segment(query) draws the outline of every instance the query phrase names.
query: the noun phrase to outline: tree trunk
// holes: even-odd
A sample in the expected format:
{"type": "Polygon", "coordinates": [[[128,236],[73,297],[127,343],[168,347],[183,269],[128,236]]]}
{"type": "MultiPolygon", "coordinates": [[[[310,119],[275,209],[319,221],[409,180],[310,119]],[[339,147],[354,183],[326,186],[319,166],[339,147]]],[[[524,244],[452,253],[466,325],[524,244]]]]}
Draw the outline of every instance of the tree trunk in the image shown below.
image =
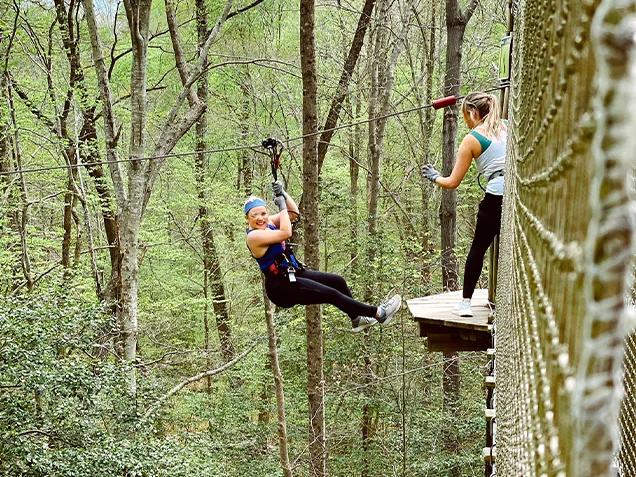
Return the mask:
{"type": "MultiPolygon", "coordinates": [[[[237,190],[243,189],[245,197],[252,195],[252,186],[253,166],[251,160],[250,150],[246,149],[240,152],[239,166],[239,170],[237,182],[237,190]]],[[[241,84],[242,102],[241,100],[242,114],[240,126],[243,140],[247,140],[249,132],[250,104],[250,97],[248,84],[241,84]]],[[[249,71],[246,74],[246,80],[249,79],[249,71]]]]}
{"type": "Polygon", "coordinates": [[[11,90],[9,86],[8,93],[8,108],[10,112],[10,124],[13,131],[13,149],[12,153],[14,162],[19,173],[18,187],[21,207],[14,215],[15,225],[19,233],[21,241],[21,264],[23,273],[28,291],[32,291],[34,281],[32,276],[30,256],[28,248],[28,234],[29,208],[25,178],[22,172],[22,160],[19,133],[11,90]]]}
{"type": "MultiPolygon", "coordinates": [[[[351,266],[352,274],[355,276],[359,266],[357,258],[359,253],[358,238],[358,210],[357,203],[359,190],[358,185],[359,174],[360,148],[362,133],[362,129],[361,125],[356,125],[353,133],[350,137],[349,149],[350,159],[350,198],[351,204],[350,208],[351,214],[351,222],[350,231],[352,248],[351,255],[351,266]]],[[[361,106],[360,98],[356,94],[355,101],[355,115],[352,117],[359,117],[361,106]]]]}
{"type": "Polygon", "coordinates": [[[338,88],[333,98],[320,138],[318,145],[318,172],[319,174],[330,142],[335,131],[331,130],[336,126],[342,106],[344,100],[347,94],[348,85],[356,65],[360,53],[376,0],[366,0],[363,7],[349,52],[345,61],[339,82],[338,88]]]}
{"type": "MultiPolygon", "coordinates": [[[[461,72],[462,46],[466,25],[472,16],[477,4],[477,0],[471,0],[465,12],[461,11],[459,0],[446,0],[446,20],[447,36],[445,82],[444,90],[445,96],[459,95],[461,86],[461,72]]],[[[442,264],[442,275],[444,290],[457,290],[460,285],[458,266],[455,251],[456,244],[457,216],[457,194],[455,190],[443,189],[440,209],[442,264]]],[[[441,175],[450,176],[456,160],[456,154],[458,107],[454,105],[447,108],[444,113],[443,130],[443,159],[441,175]]]]}
{"type": "MultiPolygon", "coordinates": [[[[131,94],[130,98],[131,114],[129,154],[131,160],[128,170],[128,198],[120,215],[121,266],[122,293],[120,318],[124,343],[124,360],[135,361],[138,336],[138,281],[139,277],[138,250],[138,240],[144,202],[144,190],[146,186],[143,161],[137,160],[145,156],[145,137],[147,114],[147,53],[149,33],[149,20],[152,0],[124,0],[129,29],[131,33],[132,51],[131,77],[130,86],[131,94]]],[[[131,373],[131,390],[136,390],[134,369],[131,373]]]]}
{"type": "MultiPolygon", "coordinates": [[[[110,278],[102,294],[102,299],[106,299],[114,303],[118,303],[120,296],[120,283],[119,279],[120,259],[119,236],[119,225],[112,192],[109,186],[102,165],[97,165],[85,166],[89,175],[93,180],[99,201],[103,224],[109,249],[109,255],[111,267],[110,278]]],[[[97,143],[97,135],[94,112],[94,108],[86,108],[82,110],[83,124],[79,136],[80,158],[84,164],[89,164],[102,162],[97,143]]]]}
{"type": "Polygon", "coordinates": [[[268,355],[271,369],[273,373],[276,391],[277,411],[280,462],[284,477],[292,477],[292,467],[289,460],[286,422],[284,393],[283,386],[283,377],[280,368],[278,359],[277,340],[274,319],[274,309],[266,294],[264,276],[261,277],[262,283],[266,321],[268,333],[268,340],[269,350],[268,355]]]}
{"type": "MultiPolygon", "coordinates": [[[[428,51],[422,62],[422,71],[425,72],[424,104],[430,104],[433,100],[433,85],[437,38],[437,30],[438,0],[432,0],[430,8],[430,18],[427,30],[423,30],[428,32],[428,51]]],[[[422,198],[421,229],[422,245],[425,255],[430,249],[430,201],[433,185],[419,173],[422,198]]],[[[419,110],[419,116],[421,123],[422,142],[423,146],[422,155],[422,162],[417,165],[422,166],[427,163],[433,163],[435,162],[431,155],[431,141],[435,115],[435,110],[432,108],[426,108],[423,110],[419,110]]]]}
{"type": "MultiPolygon", "coordinates": [[[[204,152],[199,152],[195,160],[197,192],[199,201],[199,218],[202,236],[204,279],[204,286],[209,286],[215,315],[218,336],[223,357],[227,361],[232,360],[235,354],[231,336],[230,319],[226,303],[227,303],[220,265],[214,241],[213,228],[210,214],[206,204],[205,180],[207,169],[207,163],[204,152]]],[[[208,28],[206,4],[203,0],[196,0],[197,16],[198,46],[200,55],[207,37],[208,28]]],[[[207,122],[206,114],[204,111],[196,125],[196,146],[198,152],[206,150],[207,122]]],[[[206,103],[208,96],[208,78],[206,70],[207,60],[203,66],[203,73],[197,84],[197,96],[201,102],[206,103]]],[[[204,324],[206,332],[206,350],[209,351],[208,290],[203,290],[206,300],[204,314],[204,324]]]]}
{"type": "MultiPolygon", "coordinates": [[[[466,26],[476,8],[477,0],[471,0],[465,12],[462,12],[458,0],[446,0],[447,51],[445,77],[445,95],[460,95],[462,44],[466,26]]],[[[442,188],[442,199],[440,209],[442,264],[442,277],[444,290],[457,290],[460,286],[458,266],[455,254],[456,240],[456,220],[457,212],[456,191],[442,188]]],[[[459,398],[460,381],[459,366],[459,356],[457,352],[445,352],[443,360],[444,372],[443,382],[444,408],[451,421],[444,428],[444,447],[450,454],[457,453],[457,426],[453,419],[459,398]]],[[[442,176],[450,176],[455,163],[456,152],[458,107],[454,105],[445,110],[443,126],[443,153],[442,176]]],[[[450,477],[459,477],[461,470],[459,466],[454,465],[450,470],[450,477]]]]}
{"type": "MultiPolygon", "coordinates": [[[[443,376],[444,414],[444,423],[442,427],[443,447],[449,454],[456,455],[460,448],[459,443],[457,416],[459,405],[460,379],[459,354],[453,351],[451,352],[443,352],[443,361],[444,371],[443,376]]],[[[447,475],[451,477],[458,477],[462,474],[460,465],[452,464],[447,475]]]]}
{"type": "MultiPolygon", "coordinates": [[[[326,475],[323,356],[322,339],[322,317],[319,305],[306,306],[307,367],[308,379],[307,385],[309,410],[309,462],[310,476],[319,477],[326,475]]],[[[314,0],[300,0],[300,47],[303,93],[303,136],[317,132],[317,79],[315,49],[315,9],[314,0]]],[[[318,182],[319,178],[316,135],[303,138],[303,205],[305,258],[308,267],[316,270],[320,268],[319,248],[318,182]]]]}

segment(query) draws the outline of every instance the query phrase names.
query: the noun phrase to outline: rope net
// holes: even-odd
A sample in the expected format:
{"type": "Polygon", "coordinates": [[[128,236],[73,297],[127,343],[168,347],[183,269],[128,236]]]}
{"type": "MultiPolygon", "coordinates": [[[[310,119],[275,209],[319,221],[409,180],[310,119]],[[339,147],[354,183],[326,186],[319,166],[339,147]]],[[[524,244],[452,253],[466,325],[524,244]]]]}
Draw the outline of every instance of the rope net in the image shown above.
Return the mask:
{"type": "Polygon", "coordinates": [[[636,348],[633,336],[625,340],[625,303],[634,229],[628,182],[633,166],[636,106],[634,52],[636,0],[522,0],[515,3],[515,48],[509,116],[511,121],[499,264],[495,328],[496,358],[497,476],[596,476],[615,475],[636,476],[636,348]],[[621,409],[622,375],[626,394],[621,409]],[[620,430],[623,447],[618,449],[620,430]]]}

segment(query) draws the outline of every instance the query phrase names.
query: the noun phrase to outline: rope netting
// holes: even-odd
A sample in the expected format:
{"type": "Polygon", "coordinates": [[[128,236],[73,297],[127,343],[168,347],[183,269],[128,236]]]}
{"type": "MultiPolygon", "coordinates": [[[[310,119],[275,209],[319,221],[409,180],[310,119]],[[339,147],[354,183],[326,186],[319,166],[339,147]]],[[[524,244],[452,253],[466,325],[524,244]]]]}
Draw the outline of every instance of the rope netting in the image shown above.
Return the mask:
{"type": "Polygon", "coordinates": [[[634,228],[628,181],[635,162],[636,72],[633,59],[636,23],[632,18],[636,0],[523,0],[516,3],[515,48],[509,117],[511,122],[497,290],[496,345],[497,476],[614,476],[619,466],[623,475],[636,475],[636,358],[633,338],[625,342],[625,312],[634,228]],[[621,366],[626,349],[624,367],[626,396],[618,419],[621,394],[621,366]],[[618,429],[622,429],[623,448],[618,452],[618,429]]]}
{"type": "Polygon", "coordinates": [[[636,476],[636,334],[631,334],[627,340],[625,349],[624,366],[624,395],[620,417],[620,429],[622,441],[622,445],[619,455],[618,463],[621,476],[636,476]]]}

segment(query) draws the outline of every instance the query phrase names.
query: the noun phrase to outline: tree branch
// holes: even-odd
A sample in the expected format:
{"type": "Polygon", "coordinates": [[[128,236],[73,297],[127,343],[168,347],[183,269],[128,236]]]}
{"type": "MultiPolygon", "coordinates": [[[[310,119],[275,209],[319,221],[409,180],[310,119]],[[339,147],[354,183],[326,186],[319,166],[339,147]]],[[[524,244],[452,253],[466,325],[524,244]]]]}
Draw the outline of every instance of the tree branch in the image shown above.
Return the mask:
{"type": "Polygon", "coordinates": [[[244,358],[255,348],[259,341],[256,341],[241,354],[236,357],[232,360],[226,363],[220,367],[215,369],[206,371],[186,379],[172,389],[167,393],[159,398],[145,413],[144,418],[148,418],[160,405],[187,385],[209,376],[213,376],[221,373],[230,368],[244,358]]]}
{"type": "Polygon", "coordinates": [[[228,20],[234,16],[235,16],[248,10],[255,7],[264,1],[265,0],[256,0],[251,4],[245,7],[232,12],[227,15],[228,20]]]}
{"type": "Polygon", "coordinates": [[[333,129],[337,123],[344,99],[345,99],[349,82],[352,75],[360,53],[375,4],[375,0],[365,0],[364,6],[360,15],[356,31],[346,60],[344,64],[337,91],[333,98],[323,129],[324,132],[320,136],[318,144],[318,168],[319,174],[330,142],[335,132],[333,129]]]}
{"type": "Polygon", "coordinates": [[[466,9],[461,15],[466,25],[470,20],[476,9],[479,3],[479,0],[471,0],[469,4],[466,9]]]}

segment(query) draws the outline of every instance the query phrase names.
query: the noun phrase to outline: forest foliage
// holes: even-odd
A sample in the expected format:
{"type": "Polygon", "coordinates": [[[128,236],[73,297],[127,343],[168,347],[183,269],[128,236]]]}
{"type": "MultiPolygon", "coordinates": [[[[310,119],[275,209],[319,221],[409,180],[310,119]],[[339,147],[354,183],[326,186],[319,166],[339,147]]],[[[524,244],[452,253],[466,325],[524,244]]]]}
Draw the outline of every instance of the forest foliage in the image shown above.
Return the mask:
{"type": "MultiPolygon", "coordinates": [[[[110,173],[97,180],[88,167],[67,168],[69,157],[107,161],[102,105],[83,6],[74,1],[0,3],[0,96],[0,472],[4,475],[55,476],[280,475],[274,385],[269,364],[260,274],[246,248],[242,203],[248,194],[270,197],[269,159],[257,145],[268,135],[287,141],[280,172],[290,194],[302,202],[302,92],[298,37],[298,3],[285,0],[266,0],[225,20],[209,53],[204,175],[197,175],[197,137],[193,126],[177,144],[160,169],[139,229],[138,338],[134,362],[122,358],[122,330],[114,288],[105,211],[118,211],[110,173]],[[163,399],[179,382],[226,364],[217,328],[218,304],[224,302],[235,356],[254,346],[244,358],[222,373],[195,382],[163,399]],[[217,263],[223,296],[208,293],[201,223],[210,227],[217,263]],[[72,32],[76,64],[64,39],[72,32]],[[86,139],[92,114],[96,137],[86,139]],[[98,191],[101,185],[112,192],[107,198],[98,191]],[[128,384],[132,372],[136,377],[136,389],[128,384]]],[[[420,169],[425,162],[441,164],[441,112],[434,114],[428,135],[416,110],[387,119],[380,176],[378,233],[368,235],[368,194],[370,183],[367,130],[374,42],[381,31],[388,32],[387,48],[394,48],[401,25],[406,25],[402,54],[397,57],[389,113],[411,110],[443,95],[444,2],[378,0],[357,66],[350,81],[339,124],[360,123],[336,132],[321,170],[319,209],[321,269],[343,274],[359,298],[369,289],[375,303],[396,292],[406,299],[442,292],[439,241],[439,193],[421,178],[420,169]],[[430,143],[430,155],[423,158],[423,143],[430,143]],[[433,90],[424,88],[429,74],[433,90]]],[[[347,317],[333,307],[323,306],[326,433],[329,475],[396,475],[475,475],[483,473],[481,458],[484,436],[483,355],[462,352],[460,409],[452,413],[443,407],[441,355],[429,352],[406,308],[393,325],[362,336],[350,333],[347,317]],[[448,436],[457,442],[455,453],[444,449],[448,436]],[[363,439],[363,407],[367,426],[363,439]]],[[[308,474],[305,320],[302,307],[275,311],[279,358],[284,381],[290,458],[296,475],[308,474]]],[[[170,108],[182,90],[163,2],[155,2],[151,7],[147,71],[146,155],[151,156],[170,108]]],[[[123,161],[131,154],[131,41],[123,3],[94,2],[119,127],[116,148],[123,161]]],[[[323,124],[364,2],[325,2],[316,5],[319,124],[323,124]]],[[[462,68],[462,92],[495,86],[499,37],[505,32],[504,1],[483,1],[467,27],[462,68]]],[[[472,169],[458,192],[458,256],[462,262],[470,243],[480,191],[472,169]]],[[[197,56],[196,4],[185,0],[174,3],[183,49],[190,66],[197,56]]],[[[211,28],[227,4],[213,0],[205,3],[211,28]]],[[[297,227],[298,255],[303,256],[302,221],[297,227]]],[[[236,12],[250,4],[244,1],[231,7],[236,12]]]]}

